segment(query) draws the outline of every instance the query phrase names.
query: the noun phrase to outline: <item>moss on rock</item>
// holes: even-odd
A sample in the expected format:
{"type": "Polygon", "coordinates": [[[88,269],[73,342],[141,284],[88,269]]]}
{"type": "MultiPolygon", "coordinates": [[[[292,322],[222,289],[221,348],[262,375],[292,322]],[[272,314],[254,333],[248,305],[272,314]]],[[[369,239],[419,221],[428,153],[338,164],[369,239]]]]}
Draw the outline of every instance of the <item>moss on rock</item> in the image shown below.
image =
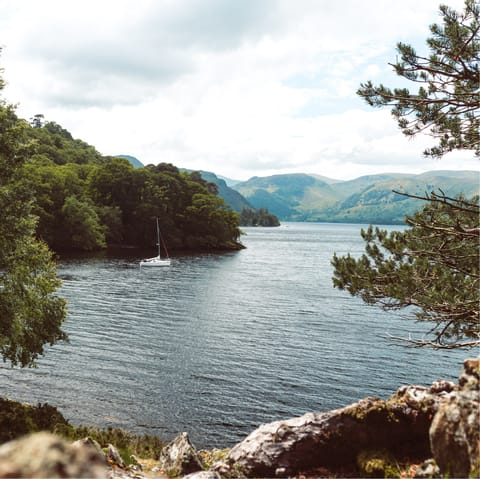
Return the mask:
{"type": "Polygon", "coordinates": [[[362,474],[366,477],[374,477],[395,478],[400,476],[399,468],[393,456],[386,450],[364,450],[359,453],[357,457],[357,465],[362,474]]]}

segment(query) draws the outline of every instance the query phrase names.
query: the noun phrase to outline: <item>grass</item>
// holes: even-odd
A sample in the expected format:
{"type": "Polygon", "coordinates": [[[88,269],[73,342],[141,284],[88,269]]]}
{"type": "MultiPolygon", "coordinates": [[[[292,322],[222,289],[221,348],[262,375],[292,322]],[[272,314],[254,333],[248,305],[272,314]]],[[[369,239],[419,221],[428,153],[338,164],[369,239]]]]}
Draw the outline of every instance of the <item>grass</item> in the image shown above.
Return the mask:
{"type": "Polygon", "coordinates": [[[108,427],[104,429],[87,426],[72,426],[55,407],[47,404],[30,405],[21,403],[8,399],[0,398],[0,444],[17,438],[27,434],[42,431],[52,432],[72,441],[89,437],[97,441],[103,449],[109,444],[115,445],[126,465],[134,462],[130,455],[134,455],[147,459],[158,459],[165,442],[157,436],[133,434],[121,429],[108,427]]]}

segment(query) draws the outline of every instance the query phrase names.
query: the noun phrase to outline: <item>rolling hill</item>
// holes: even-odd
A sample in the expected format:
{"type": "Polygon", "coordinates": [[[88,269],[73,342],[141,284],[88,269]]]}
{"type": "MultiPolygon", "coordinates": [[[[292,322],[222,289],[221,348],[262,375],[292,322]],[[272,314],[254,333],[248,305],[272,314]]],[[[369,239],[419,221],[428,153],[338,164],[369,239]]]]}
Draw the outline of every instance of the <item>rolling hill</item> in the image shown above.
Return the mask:
{"type": "Polygon", "coordinates": [[[422,201],[396,194],[392,190],[415,195],[423,195],[440,189],[448,195],[453,197],[462,192],[468,198],[480,193],[480,173],[475,171],[433,171],[418,175],[408,174],[384,174],[364,176],[350,181],[340,181],[314,175],[298,174],[276,175],[262,178],[254,177],[245,182],[237,183],[234,187],[255,208],[265,208],[284,221],[315,221],[398,224],[404,222],[404,217],[422,207],[422,201]]]}

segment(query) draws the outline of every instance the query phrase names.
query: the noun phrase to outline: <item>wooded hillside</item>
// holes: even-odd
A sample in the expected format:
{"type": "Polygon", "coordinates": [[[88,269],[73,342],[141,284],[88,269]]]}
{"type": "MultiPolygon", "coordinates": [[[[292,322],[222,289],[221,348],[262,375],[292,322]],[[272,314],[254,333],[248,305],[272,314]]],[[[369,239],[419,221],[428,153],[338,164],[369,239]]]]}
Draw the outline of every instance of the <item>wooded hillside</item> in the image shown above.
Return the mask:
{"type": "Polygon", "coordinates": [[[34,204],[34,213],[39,217],[37,234],[55,251],[100,249],[112,244],[145,247],[154,246],[156,242],[154,218],[158,217],[164,238],[171,249],[226,249],[239,248],[238,215],[229,209],[218,195],[216,185],[206,181],[196,172],[189,173],[181,172],[173,165],[162,163],[135,169],[126,158],[107,157],[100,155],[93,146],[72,137],[69,132],[56,123],[37,121],[28,129],[31,153],[30,158],[25,167],[25,181],[29,186],[34,204]]]}

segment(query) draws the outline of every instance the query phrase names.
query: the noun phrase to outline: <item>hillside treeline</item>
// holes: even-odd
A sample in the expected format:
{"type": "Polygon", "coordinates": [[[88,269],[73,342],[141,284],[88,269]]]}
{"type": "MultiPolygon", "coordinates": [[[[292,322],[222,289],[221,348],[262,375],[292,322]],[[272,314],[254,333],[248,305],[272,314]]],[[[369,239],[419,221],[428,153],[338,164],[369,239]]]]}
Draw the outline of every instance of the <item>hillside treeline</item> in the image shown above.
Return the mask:
{"type": "Polygon", "coordinates": [[[150,165],[136,170],[126,159],[102,156],[95,148],[78,139],[74,139],[69,132],[54,122],[42,123],[37,116],[28,129],[30,158],[25,167],[24,181],[34,203],[34,212],[38,217],[37,235],[56,251],[80,250],[87,251],[101,249],[109,245],[125,245],[141,247],[155,246],[156,242],[154,217],[158,217],[164,240],[171,249],[229,249],[241,247],[238,242],[240,233],[238,215],[230,210],[217,195],[216,185],[203,180],[199,173],[183,173],[171,164],[150,165]]]}
{"type": "Polygon", "coordinates": [[[261,208],[257,210],[254,210],[250,208],[243,208],[240,214],[240,226],[266,226],[271,227],[280,226],[280,222],[276,216],[268,212],[268,209],[264,208],[261,208]]]}

